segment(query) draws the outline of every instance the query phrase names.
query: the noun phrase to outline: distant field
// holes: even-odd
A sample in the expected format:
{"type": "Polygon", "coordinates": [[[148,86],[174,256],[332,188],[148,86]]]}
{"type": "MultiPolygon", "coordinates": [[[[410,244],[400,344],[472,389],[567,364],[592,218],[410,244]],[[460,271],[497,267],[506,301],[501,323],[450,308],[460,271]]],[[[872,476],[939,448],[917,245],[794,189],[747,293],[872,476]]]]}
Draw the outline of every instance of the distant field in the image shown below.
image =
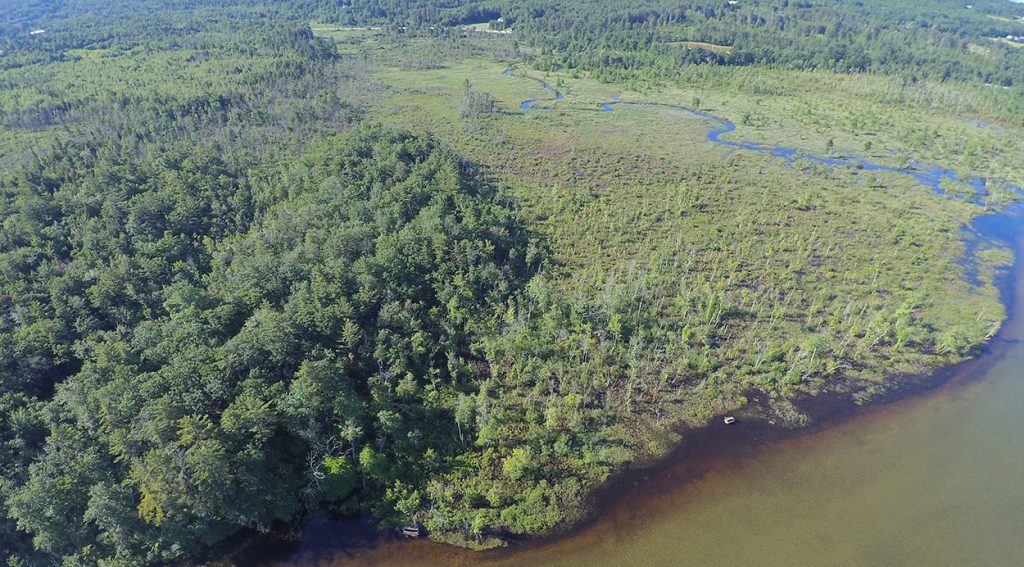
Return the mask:
{"type": "Polygon", "coordinates": [[[1015,19],[1003,16],[988,14],[987,17],[996,20],[1005,22],[1009,22],[1018,23],[1024,25],[1024,20],[1019,19],[1015,19]]]}
{"type": "Polygon", "coordinates": [[[993,40],[999,43],[1002,43],[1011,47],[1016,48],[1024,47],[1024,42],[1019,42],[1008,39],[1004,37],[999,38],[993,38],[993,40]]]}
{"type": "Polygon", "coordinates": [[[70,57],[79,57],[85,59],[93,59],[113,56],[117,54],[117,51],[112,49],[105,49],[101,48],[99,49],[73,49],[65,51],[65,54],[70,57]]]}
{"type": "Polygon", "coordinates": [[[669,42],[669,45],[686,47],[692,49],[702,49],[715,52],[724,53],[729,53],[733,48],[733,46],[720,45],[711,43],[692,41],[676,41],[672,42],[669,42]]]}
{"type": "Polygon", "coordinates": [[[498,34],[508,34],[512,33],[512,29],[497,30],[491,29],[489,23],[476,23],[463,26],[464,29],[471,30],[475,32],[483,33],[498,34]]]}
{"type": "Polygon", "coordinates": [[[991,53],[991,49],[987,47],[982,46],[975,43],[968,43],[967,48],[970,52],[980,54],[986,55],[991,53]]]}
{"type": "Polygon", "coordinates": [[[351,32],[355,32],[376,31],[382,29],[378,27],[338,26],[336,25],[310,23],[310,30],[316,35],[321,36],[325,36],[329,34],[351,32]]]}
{"type": "Polygon", "coordinates": [[[380,27],[341,26],[316,23],[310,23],[310,29],[314,35],[333,40],[339,53],[354,53],[371,48],[374,43],[373,36],[382,32],[380,27]]]}

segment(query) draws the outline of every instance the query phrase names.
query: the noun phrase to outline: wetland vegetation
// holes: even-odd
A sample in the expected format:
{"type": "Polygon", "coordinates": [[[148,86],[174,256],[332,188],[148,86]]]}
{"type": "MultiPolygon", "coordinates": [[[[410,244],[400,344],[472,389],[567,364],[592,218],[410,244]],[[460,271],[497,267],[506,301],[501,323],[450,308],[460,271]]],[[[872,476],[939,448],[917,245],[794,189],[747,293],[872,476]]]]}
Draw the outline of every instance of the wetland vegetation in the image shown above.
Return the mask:
{"type": "Polygon", "coordinates": [[[0,472],[0,546],[10,564],[136,565],[212,557],[258,537],[297,537],[313,515],[367,516],[384,530],[417,523],[432,539],[478,549],[561,529],[584,517],[588,495],[628,465],[653,461],[679,443],[681,433],[725,412],[786,427],[807,422],[793,399],[828,392],[867,401],[901,384],[899,378],[965,360],[998,331],[1006,315],[994,278],[1013,259],[1006,246],[971,233],[971,220],[1020,198],[1024,149],[1024,51],[990,39],[1020,33],[1023,7],[996,0],[961,3],[774,1],[711,2],[367,1],[362,2],[81,2],[7,5],[0,26],[0,472]]]}

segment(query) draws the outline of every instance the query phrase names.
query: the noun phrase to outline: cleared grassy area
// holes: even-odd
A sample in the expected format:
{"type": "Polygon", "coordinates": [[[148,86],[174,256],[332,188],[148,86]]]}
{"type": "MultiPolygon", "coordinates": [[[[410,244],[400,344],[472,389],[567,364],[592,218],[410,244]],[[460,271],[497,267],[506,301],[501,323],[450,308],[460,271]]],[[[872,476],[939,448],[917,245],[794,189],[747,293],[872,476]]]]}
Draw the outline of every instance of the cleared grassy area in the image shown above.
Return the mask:
{"type": "Polygon", "coordinates": [[[320,24],[315,22],[310,24],[310,29],[315,36],[330,38],[336,40],[342,40],[354,37],[361,38],[365,38],[369,32],[381,31],[381,27],[363,26],[342,26],[327,24],[320,24]]]}
{"type": "Polygon", "coordinates": [[[310,28],[314,35],[333,40],[339,53],[356,53],[369,49],[381,47],[375,38],[382,36],[382,29],[375,27],[343,26],[324,24],[314,22],[310,24],[310,28]]]}
{"type": "Polygon", "coordinates": [[[1016,19],[997,15],[987,14],[986,16],[994,20],[1006,22],[1012,22],[1017,23],[1024,24],[1024,20],[1016,19]]]}

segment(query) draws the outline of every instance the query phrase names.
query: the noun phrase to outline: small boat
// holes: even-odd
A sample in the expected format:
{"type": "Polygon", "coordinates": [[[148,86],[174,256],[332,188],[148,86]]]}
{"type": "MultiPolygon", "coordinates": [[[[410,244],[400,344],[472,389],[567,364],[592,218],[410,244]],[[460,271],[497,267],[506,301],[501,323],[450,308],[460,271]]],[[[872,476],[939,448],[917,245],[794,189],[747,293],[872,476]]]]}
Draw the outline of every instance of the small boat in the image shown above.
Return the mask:
{"type": "Polygon", "coordinates": [[[401,532],[404,537],[413,538],[418,538],[421,534],[421,530],[419,524],[415,522],[402,528],[401,532]]]}
{"type": "Polygon", "coordinates": [[[732,416],[725,416],[723,420],[724,424],[729,425],[733,424],[736,422],[736,418],[732,416]]]}

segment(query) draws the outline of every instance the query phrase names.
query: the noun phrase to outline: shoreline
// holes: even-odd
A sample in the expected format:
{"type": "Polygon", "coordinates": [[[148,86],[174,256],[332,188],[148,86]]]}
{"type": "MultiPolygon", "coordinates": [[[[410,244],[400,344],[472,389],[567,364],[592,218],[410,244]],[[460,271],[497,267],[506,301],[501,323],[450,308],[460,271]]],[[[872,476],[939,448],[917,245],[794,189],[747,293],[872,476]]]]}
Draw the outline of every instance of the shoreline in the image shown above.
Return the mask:
{"type": "MultiPolygon", "coordinates": [[[[389,564],[376,555],[404,557],[418,556],[453,565],[472,565],[503,564],[559,544],[568,544],[609,520],[609,514],[629,509],[651,511],[662,494],[691,485],[736,460],[756,459],[776,444],[820,434],[855,420],[870,419],[900,411],[903,405],[949,390],[951,394],[969,382],[971,375],[997,362],[1010,343],[996,334],[975,357],[925,374],[903,376],[895,387],[863,404],[857,404],[850,393],[831,391],[805,397],[806,405],[797,404],[805,413],[811,404],[819,411],[806,426],[791,428],[754,419],[742,420],[731,426],[723,425],[717,415],[707,426],[686,428],[676,431],[687,436],[667,453],[621,469],[608,481],[592,489],[578,518],[548,533],[504,539],[507,545],[478,551],[426,538],[408,540],[390,532],[379,532],[374,522],[369,518],[333,519],[321,514],[310,521],[302,538],[295,542],[256,541],[234,556],[242,565],[261,557],[255,564],[269,566],[324,564],[330,565],[344,557],[360,564],[389,564]],[[313,541],[312,549],[301,549],[313,541]]],[[[645,519],[662,512],[656,510],[645,519]]]]}
{"type": "Polygon", "coordinates": [[[623,506],[625,501],[642,501],[634,507],[644,508],[643,499],[653,497],[668,486],[653,486],[652,481],[662,485],[668,479],[674,484],[694,482],[713,465],[735,457],[751,457],[775,443],[819,432],[871,414],[898,411],[902,404],[968,383],[971,377],[1001,360],[1015,340],[1004,336],[1023,318],[1020,289],[1024,287],[1024,227],[1011,228],[1006,234],[999,231],[1003,223],[1012,225],[1014,219],[1024,220],[1024,201],[1017,201],[999,210],[976,217],[969,227],[975,231],[974,238],[982,237],[999,241],[1008,246],[1014,255],[1013,263],[997,273],[995,283],[1007,313],[997,333],[977,347],[971,358],[922,373],[895,375],[884,381],[885,391],[860,404],[856,399],[857,385],[847,390],[826,389],[816,394],[804,394],[786,399],[810,419],[806,425],[793,427],[782,423],[770,425],[765,418],[775,415],[760,393],[749,405],[735,411],[739,421],[732,425],[722,424],[723,415],[717,414],[704,426],[673,429],[683,439],[665,454],[624,467],[609,480],[591,490],[580,518],[558,531],[510,541],[508,546],[476,553],[486,560],[508,559],[513,555],[569,539],[586,531],[601,521],[604,512],[623,506]],[[998,222],[987,230],[974,225],[984,217],[998,222]],[[743,418],[752,411],[762,415],[743,418]]]}
{"type": "Polygon", "coordinates": [[[702,427],[682,426],[671,430],[682,438],[666,453],[624,466],[607,481],[591,488],[580,511],[558,528],[542,534],[506,538],[506,546],[480,551],[475,551],[430,539],[406,540],[392,533],[379,533],[374,523],[367,518],[345,520],[331,519],[322,515],[312,518],[299,542],[255,542],[231,555],[244,563],[260,556],[260,565],[301,565],[308,560],[321,561],[330,558],[364,559],[373,564],[377,554],[427,557],[453,564],[483,564],[513,561],[524,554],[568,543],[599,525],[617,512],[653,509],[660,494],[694,483],[714,470],[738,459],[756,458],[775,444],[824,432],[856,419],[870,419],[900,411],[903,406],[931,395],[952,392],[970,383],[971,378],[1002,359],[1015,340],[1005,336],[1021,323],[1020,289],[1024,284],[1024,227],[1012,225],[1024,217],[1024,201],[1019,201],[998,211],[977,217],[971,226],[978,235],[1005,243],[1014,253],[1014,262],[997,274],[996,283],[1008,314],[995,336],[980,345],[972,358],[917,374],[895,375],[885,382],[886,390],[859,404],[854,394],[861,388],[833,389],[786,398],[810,419],[805,426],[793,427],[767,422],[773,414],[764,394],[752,395],[750,404],[736,411],[738,423],[726,427],[718,414],[702,427]],[[975,227],[976,222],[984,217],[993,220],[992,226],[975,227]]]}

